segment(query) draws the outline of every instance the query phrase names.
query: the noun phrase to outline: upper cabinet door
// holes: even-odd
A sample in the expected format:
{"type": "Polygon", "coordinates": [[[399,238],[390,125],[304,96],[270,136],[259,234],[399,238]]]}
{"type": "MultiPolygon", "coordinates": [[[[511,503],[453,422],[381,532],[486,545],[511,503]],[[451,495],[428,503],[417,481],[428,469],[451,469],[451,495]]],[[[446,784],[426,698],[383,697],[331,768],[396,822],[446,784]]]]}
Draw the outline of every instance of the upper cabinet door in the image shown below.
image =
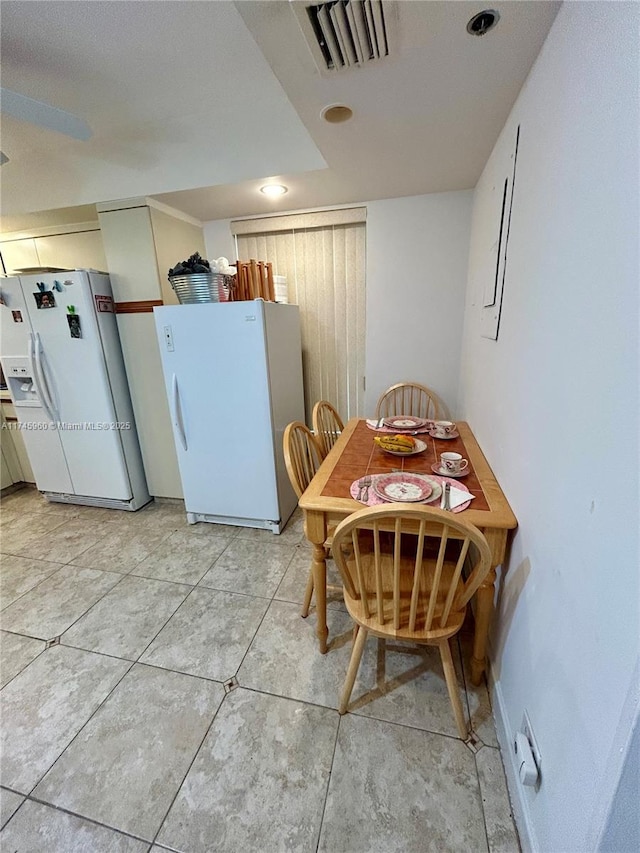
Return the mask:
{"type": "Polygon", "coordinates": [[[59,267],[65,269],[93,269],[107,272],[107,265],[100,231],[97,227],[92,230],[75,232],[44,237],[29,238],[7,241],[0,244],[0,251],[6,273],[10,275],[21,269],[41,267],[59,267]]]}
{"type": "Polygon", "coordinates": [[[8,275],[14,274],[19,269],[38,267],[42,265],[40,261],[34,239],[28,238],[29,239],[12,240],[0,244],[0,251],[5,270],[8,275]]]}
{"type": "Polygon", "coordinates": [[[60,267],[70,269],[93,269],[101,271],[107,271],[106,260],[103,247],[101,232],[97,230],[93,230],[35,238],[36,247],[41,266],[60,267]]]}

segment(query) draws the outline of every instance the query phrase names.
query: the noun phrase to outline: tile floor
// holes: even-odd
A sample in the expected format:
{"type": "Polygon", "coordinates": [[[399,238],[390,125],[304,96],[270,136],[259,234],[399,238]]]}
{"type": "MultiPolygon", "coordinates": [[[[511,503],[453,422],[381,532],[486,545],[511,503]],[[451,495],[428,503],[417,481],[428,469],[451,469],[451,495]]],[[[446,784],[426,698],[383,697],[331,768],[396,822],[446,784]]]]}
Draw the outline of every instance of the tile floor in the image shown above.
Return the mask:
{"type": "Polygon", "coordinates": [[[328,616],[332,646],[326,657],[316,651],[314,612],[305,621],[298,616],[310,559],[298,512],[279,538],[265,531],[201,524],[189,528],[180,503],[158,502],[134,514],[46,503],[35,490],[25,489],[7,496],[1,504],[0,655],[2,722],[0,845],[7,851],[59,853],[170,851],[373,853],[444,851],[517,853],[518,849],[486,687],[471,688],[466,667],[471,638],[463,634],[453,651],[475,738],[469,745],[458,739],[437,652],[369,641],[354,690],[352,712],[340,719],[336,707],[350,652],[351,622],[338,596],[330,600],[328,616]]]}

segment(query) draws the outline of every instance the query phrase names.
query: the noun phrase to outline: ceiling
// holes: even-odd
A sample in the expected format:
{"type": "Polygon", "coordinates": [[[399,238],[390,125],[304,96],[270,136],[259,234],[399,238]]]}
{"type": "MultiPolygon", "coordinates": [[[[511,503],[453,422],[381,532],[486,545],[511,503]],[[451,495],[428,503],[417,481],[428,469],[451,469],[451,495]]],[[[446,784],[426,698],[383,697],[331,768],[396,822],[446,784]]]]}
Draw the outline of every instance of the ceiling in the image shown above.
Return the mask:
{"type": "Polygon", "coordinates": [[[82,117],[94,131],[91,140],[84,142],[2,115],[2,149],[10,160],[1,169],[2,232],[87,219],[95,203],[149,195],[202,221],[474,187],[502,126],[555,17],[560,3],[515,1],[486,4],[502,15],[497,28],[479,39],[466,33],[467,20],[485,6],[476,2],[382,1],[395,31],[388,57],[366,67],[321,74],[288,0],[139,1],[102,0],[2,0],[2,86],[82,117]],[[320,117],[323,108],[336,102],[350,106],[354,117],[344,124],[329,124],[320,117]],[[285,183],[290,192],[274,202],[257,191],[267,181],[285,183]]]}

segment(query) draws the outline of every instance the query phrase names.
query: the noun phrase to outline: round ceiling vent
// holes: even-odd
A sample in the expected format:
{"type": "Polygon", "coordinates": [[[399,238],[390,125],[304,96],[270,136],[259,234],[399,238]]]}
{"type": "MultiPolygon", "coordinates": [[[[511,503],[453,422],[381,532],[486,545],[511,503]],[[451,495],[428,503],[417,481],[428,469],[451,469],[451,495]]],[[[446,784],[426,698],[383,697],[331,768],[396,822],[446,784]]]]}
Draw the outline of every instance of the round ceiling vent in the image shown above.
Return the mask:
{"type": "Polygon", "coordinates": [[[482,36],[494,28],[497,24],[500,18],[499,12],[489,9],[478,13],[471,18],[468,23],[466,28],[468,33],[477,36],[482,36]]]}
{"type": "Polygon", "coordinates": [[[321,114],[325,121],[332,123],[341,123],[349,120],[353,116],[353,111],[348,107],[344,105],[332,105],[324,108],[321,114]]]}

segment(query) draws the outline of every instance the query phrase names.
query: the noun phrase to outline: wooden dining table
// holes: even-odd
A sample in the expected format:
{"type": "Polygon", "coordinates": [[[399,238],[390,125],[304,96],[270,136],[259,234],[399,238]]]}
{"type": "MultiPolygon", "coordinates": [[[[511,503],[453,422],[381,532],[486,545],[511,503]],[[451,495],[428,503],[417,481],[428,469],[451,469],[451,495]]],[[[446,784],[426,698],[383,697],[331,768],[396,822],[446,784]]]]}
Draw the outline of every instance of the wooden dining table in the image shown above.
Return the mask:
{"type": "Polygon", "coordinates": [[[450,439],[432,438],[427,432],[415,436],[427,444],[426,451],[415,455],[399,457],[385,453],[373,440],[378,433],[363,419],[355,418],[350,420],[298,502],[304,514],[305,534],[312,546],[312,562],[317,618],[317,634],[320,652],[326,654],[328,633],[326,621],[326,554],[324,545],[329,524],[341,519],[362,508],[363,504],[352,498],[350,492],[351,484],[366,475],[389,473],[400,469],[408,472],[433,475],[432,466],[444,451],[458,452],[469,461],[469,473],[460,481],[475,496],[467,509],[460,511],[460,517],[476,525],[485,535],[491,551],[491,570],[475,595],[475,631],[471,666],[472,682],[479,685],[485,670],[487,639],[492,616],[497,568],[504,560],[509,532],[517,527],[517,521],[468,424],[460,421],[456,422],[458,436],[450,439]]]}

